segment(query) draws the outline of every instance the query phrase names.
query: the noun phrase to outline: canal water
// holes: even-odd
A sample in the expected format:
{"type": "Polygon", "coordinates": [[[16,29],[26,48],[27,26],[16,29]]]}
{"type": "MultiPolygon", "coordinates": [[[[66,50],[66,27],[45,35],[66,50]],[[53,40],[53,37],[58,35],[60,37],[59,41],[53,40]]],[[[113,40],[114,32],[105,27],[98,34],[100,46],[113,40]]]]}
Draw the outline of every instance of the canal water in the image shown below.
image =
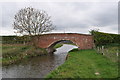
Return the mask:
{"type": "Polygon", "coordinates": [[[7,67],[2,67],[2,78],[42,78],[48,74],[49,72],[53,70],[57,67],[65,62],[66,54],[67,56],[68,51],[72,50],[73,48],[77,48],[77,47],[72,45],[64,44],[62,47],[58,48],[56,52],[55,51],[53,55],[45,56],[41,56],[28,59],[23,61],[19,64],[13,65],[11,65],[7,67]]]}

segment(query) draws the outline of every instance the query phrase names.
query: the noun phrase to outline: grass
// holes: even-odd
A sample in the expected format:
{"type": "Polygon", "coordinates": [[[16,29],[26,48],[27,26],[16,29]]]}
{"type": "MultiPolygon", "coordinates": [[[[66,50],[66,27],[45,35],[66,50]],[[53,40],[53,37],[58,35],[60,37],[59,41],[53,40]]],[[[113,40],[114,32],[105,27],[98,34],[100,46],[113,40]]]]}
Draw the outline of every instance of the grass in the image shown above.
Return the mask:
{"type": "Polygon", "coordinates": [[[45,77],[48,78],[114,78],[118,77],[118,68],[117,63],[110,61],[109,58],[106,57],[100,54],[96,54],[98,53],[96,51],[91,49],[92,50],[79,50],[75,49],[71,51],[68,54],[68,59],[65,61],[66,62],[54,70],[49,74],[45,77]]]}
{"type": "Polygon", "coordinates": [[[76,45],[72,43],[59,43],[55,45],[54,48],[54,49],[59,48],[63,46],[63,44],[76,45]]]}
{"type": "MultiPolygon", "coordinates": [[[[120,45],[116,44],[110,44],[108,45],[103,45],[104,47],[103,51],[102,49],[99,49],[98,51],[98,46],[95,50],[99,53],[104,53],[104,57],[105,56],[111,60],[115,62],[119,61],[118,60],[118,54],[120,53],[119,48],[120,50],[120,45]]],[[[99,46],[99,48],[100,48],[100,47],[99,46]]]]}
{"type": "Polygon", "coordinates": [[[21,60],[27,58],[35,56],[43,55],[47,54],[46,50],[45,49],[37,48],[34,47],[29,45],[15,44],[10,45],[12,44],[3,44],[2,47],[2,60],[1,58],[3,66],[5,66],[16,63],[20,62],[21,60]]]}
{"type": "Polygon", "coordinates": [[[62,47],[64,45],[61,43],[59,43],[54,46],[55,49],[58,48],[62,47]]]}

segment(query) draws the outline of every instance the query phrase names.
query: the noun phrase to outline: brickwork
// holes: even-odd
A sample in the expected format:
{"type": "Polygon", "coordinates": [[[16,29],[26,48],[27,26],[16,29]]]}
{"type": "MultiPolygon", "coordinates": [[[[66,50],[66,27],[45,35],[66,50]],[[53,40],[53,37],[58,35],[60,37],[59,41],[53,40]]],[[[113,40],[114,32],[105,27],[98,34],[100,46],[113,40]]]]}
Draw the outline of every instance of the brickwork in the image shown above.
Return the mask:
{"type": "Polygon", "coordinates": [[[83,34],[71,33],[54,33],[52,34],[46,34],[39,36],[39,39],[35,39],[36,43],[37,46],[41,48],[48,48],[53,44],[58,41],[63,40],[67,40],[71,41],[79,47],[79,49],[92,49],[94,44],[93,39],[94,38],[90,35],[83,34]]]}

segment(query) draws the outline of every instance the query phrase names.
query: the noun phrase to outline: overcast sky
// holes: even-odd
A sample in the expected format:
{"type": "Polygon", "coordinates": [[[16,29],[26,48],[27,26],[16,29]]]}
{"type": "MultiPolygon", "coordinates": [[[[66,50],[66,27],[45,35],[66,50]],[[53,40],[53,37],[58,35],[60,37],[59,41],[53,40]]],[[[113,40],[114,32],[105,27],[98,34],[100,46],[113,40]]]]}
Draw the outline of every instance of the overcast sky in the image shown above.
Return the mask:
{"type": "Polygon", "coordinates": [[[51,17],[53,23],[56,27],[56,30],[52,31],[52,33],[79,33],[88,34],[90,29],[99,29],[99,31],[110,33],[114,33],[117,34],[118,32],[118,4],[117,0],[110,0],[105,2],[101,0],[102,1],[95,0],[93,2],[89,1],[82,2],[68,1],[57,2],[53,1],[43,2],[32,2],[34,1],[30,2],[14,2],[16,1],[10,2],[4,2],[0,3],[0,15],[1,19],[0,20],[1,30],[0,35],[15,35],[12,24],[13,24],[14,16],[21,8],[30,7],[32,7],[41,10],[45,10],[51,17]]]}

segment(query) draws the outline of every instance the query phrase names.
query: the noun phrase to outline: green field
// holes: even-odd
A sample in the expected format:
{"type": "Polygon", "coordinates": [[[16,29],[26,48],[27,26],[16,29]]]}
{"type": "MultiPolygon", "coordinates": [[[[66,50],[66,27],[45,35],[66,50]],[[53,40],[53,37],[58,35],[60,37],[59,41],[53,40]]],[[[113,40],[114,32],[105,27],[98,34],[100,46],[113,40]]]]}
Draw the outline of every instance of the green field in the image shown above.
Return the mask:
{"type": "Polygon", "coordinates": [[[117,78],[118,76],[118,63],[111,60],[105,56],[102,55],[98,53],[94,50],[93,49],[89,50],[79,50],[75,49],[71,51],[68,54],[68,59],[65,61],[66,62],[54,70],[49,74],[45,77],[48,78],[117,78]]]}
{"type": "Polygon", "coordinates": [[[45,54],[43,55],[47,54],[46,50],[45,49],[37,48],[34,47],[29,45],[17,44],[3,44],[2,47],[2,60],[1,58],[3,66],[6,65],[13,64],[21,61],[22,59],[31,57],[36,56],[42,55],[45,54]]]}

